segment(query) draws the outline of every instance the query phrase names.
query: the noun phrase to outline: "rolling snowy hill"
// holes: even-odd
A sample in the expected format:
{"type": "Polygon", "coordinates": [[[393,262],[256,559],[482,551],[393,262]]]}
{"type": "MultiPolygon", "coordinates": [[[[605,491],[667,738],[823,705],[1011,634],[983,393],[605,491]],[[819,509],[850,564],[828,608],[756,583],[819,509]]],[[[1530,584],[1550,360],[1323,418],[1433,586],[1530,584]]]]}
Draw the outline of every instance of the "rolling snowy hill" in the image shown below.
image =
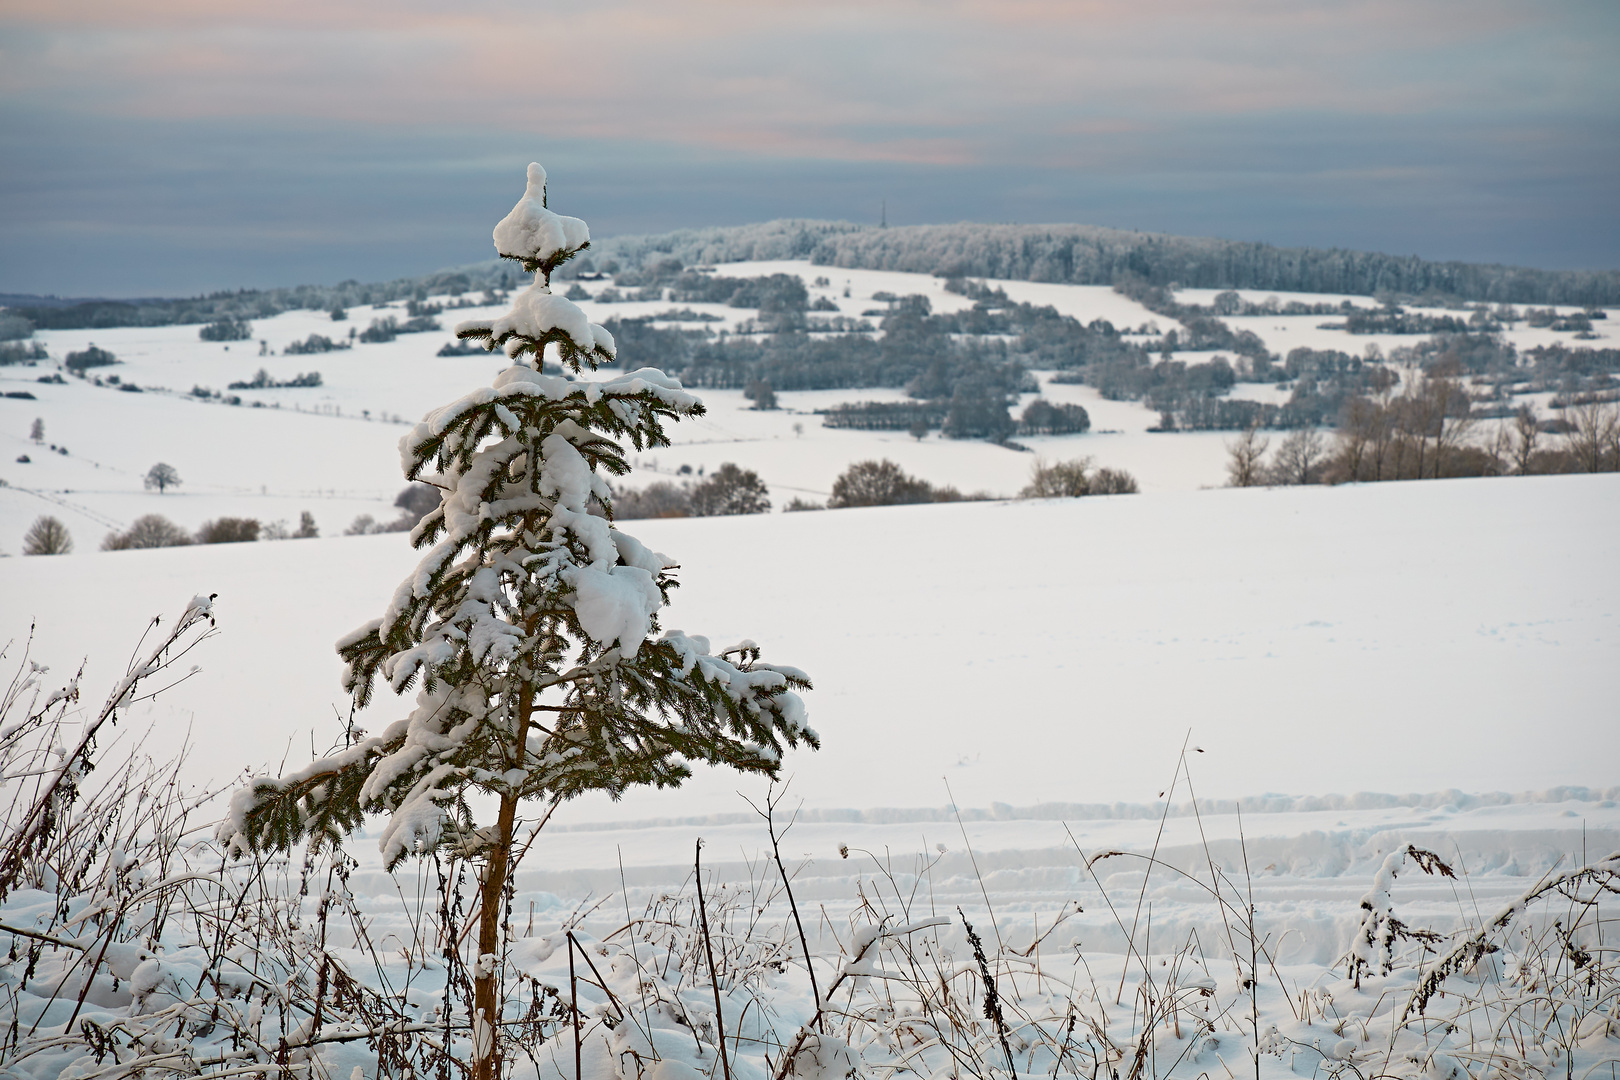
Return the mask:
{"type": "MultiPolygon", "coordinates": [[[[669,624],[722,642],[749,637],[817,680],[808,702],[826,749],[791,759],[796,789],[812,808],[924,807],[946,804],[945,776],[962,806],[1152,801],[1186,732],[1204,749],[1205,795],[1513,790],[1620,782],[1614,675],[1620,655],[1620,576],[1614,572],[1614,538],[1620,535],[1620,476],[1600,475],[1328,488],[1227,490],[1073,500],[942,505],[627,523],[625,529],[683,565],[669,624]]],[[[7,634],[21,638],[37,619],[36,658],[62,671],[89,656],[91,687],[110,681],[143,623],[198,593],[218,592],[221,632],[198,658],[205,671],[158,701],[156,741],[173,746],[190,727],[195,776],[216,778],[285,758],[295,764],[334,737],[347,710],[332,642],[379,611],[416,559],[402,534],[0,560],[7,634]]],[[[630,795],[621,805],[582,804],[571,817],[692,815],[737,810],[735,778],[718,775],[671,794],[630,795]]],[[[372,728],[397,715],[403,703],[385,699],[360,718],[372,728]]]]}
{"type": "MultiPolygon", "coordinates": [[[[385,521],[402,484],[395,445],[402,426],[493,375],[504,363],[498,355],[436,356],[455,320],[495,314],[493,309],[461,309],[441,316],[445,329],[318,355],[283,355],[284,348],[315,333],[337,338],[376,319],[405,314],[397,307],[354,307],[336,324],[323,312],[297,310],[253,322],[253,341],[206,342],[194,325],[38,332],[53,361],[0,368],[0,393],[33,396],[0,398],[0,552],[16,552],[27,525],[43,512],[62,518],[82,552],[144,513],[162,513],[190,529],[222,515],[295,523],[310,510],[324,534],[340,532],[362,513],[385,521]],[[70,377],[65,384],[41,383],[67,354],[93,344],[113,352],[121,363],[92,371],[142,388],[139,394],[70,377]],[[319,387],[227,391],[229,383],[250,381],[261,367],[277,382],[314,370],[323,378],[319,387]],[[144,490],[140,479],[157,460],[175,465],[184,483],[163,496],[144,490]],[[197,387],[237,396],[239,407],[197,398],[197,387]],[[44,446],[27,438],[34,418],[44,421],[44,446]]],[[[1146,492],[1194,490],[1223,484],[1225,432],[1153,432],[1159,415],[1139,401],[1108,401],[1090,386],[1057,384],[1039,372],[1043,397],[1083,405],[1091,415],[1090,433],[1022,438],[1030,454],[976,440],[913,439],[904,432],[825,429],[815,411],[843,402],[903,400],[899,388],[779,392],[780,410],[757,412],[738,390],[704,390],[709,415],[673,428],[674,447],[638,455],[631,487],[732,461],[762,475],[778,510],[794,497],[823,501],[837,475],[854,461],[887,456],[931,483],[1010,497],[1025,484],[1035,455],[1055,460],[1090,455],[1098,464],[1131,470],[1146,492]]],[[[970,303],[931,275],[822,267],[800,262],[727,263],[714,272],[743,278],[783,272],[802,278],[813,296],[855,319],[890,295],[925,295],[936,311],[957,311],[970,303]]],[[[1120,327],[1170,329],[1174,323],[1104,286],[992,281],[1015,301],[1046,305],[1085,321],[1105,319],[1120,327]]],[[[1279,354],[1301,345],[1358,354],[1371,344],[1389,351],[1413,338],[1325,329],[1321,315],[1229,317],[1233,330],[1252,330],[1279,354]]],[[[642,318],[669,312],[663,301],[584,302],[591,320],[642,318]]],[[[735,330],[757,312],[718,304],[681,304],[714,320],[708,326],[735,330]]],[[[1569,340],[1569,334],[1520,323],[1503,333],[1519,349],[1569,340]]],[[[1230,396],[1281,401],[1278,384],[1239,384],[1230,396]]],[[[1371,305],[1370,298],[1303,294],[1280,298],[1371,305]]],[[[1613,347],[1616,320],[1599,324],[1595,347],[1613,347]]],[[[1206,303],[1213,292],[1188,290],[1184,299],[1206,303]]],[[[657,357],[626,358],[656,366],[657,357]]],[[[1190,363],[1209,356],[1183,352],[1190,363]]]]}

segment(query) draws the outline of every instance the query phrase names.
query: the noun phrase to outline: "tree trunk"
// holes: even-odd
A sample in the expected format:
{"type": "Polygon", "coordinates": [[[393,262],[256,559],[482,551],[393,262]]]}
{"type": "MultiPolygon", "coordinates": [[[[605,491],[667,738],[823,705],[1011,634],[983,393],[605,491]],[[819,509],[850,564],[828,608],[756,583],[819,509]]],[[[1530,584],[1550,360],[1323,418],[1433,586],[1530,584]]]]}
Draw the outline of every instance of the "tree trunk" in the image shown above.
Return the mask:
{"type": "Polygon", "coordinates": [[[480,886],[478,951],[475,964],[473,1029],[474,1033],[474,1059],[473,1080],[499,1080],[501,1068],[497,1030],[501,1014],[498,962],[501,946],[501,921],[512,846],[517,798],[509,794],[501,798],[494,842],[490,847],[480,886]]]}
{"type": "MultiPolygon", "coordinates": [[[[502,1071],[498,1033],[502,1007],[498,965],[502,943],[502,917],[505,889],[510,875],[518,795],[510,792],[501,797],[493,841],[488,850],[484,872],[480,884],[478,950],[475,965],[473,1016],[474,1046],[473,1080],[499,1080],[502,1071]]],[[[527,759],[527,738],[533,712],[535,695],[532,686],[525,686],[520,695],[518,727],[509,766],[523,767],[527,759]]]]}

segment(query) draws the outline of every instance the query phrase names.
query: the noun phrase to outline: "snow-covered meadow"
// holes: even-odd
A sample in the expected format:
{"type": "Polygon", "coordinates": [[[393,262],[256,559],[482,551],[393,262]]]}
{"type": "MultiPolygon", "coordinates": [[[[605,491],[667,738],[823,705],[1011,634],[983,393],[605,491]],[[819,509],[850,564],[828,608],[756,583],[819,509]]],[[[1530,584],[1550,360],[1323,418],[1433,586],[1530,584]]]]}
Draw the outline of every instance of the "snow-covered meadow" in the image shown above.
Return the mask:
{"type": "MultiPolygon", "coordinates": [[[[1341,961],[1386,902],[1410,925],[1450,933],[1475,926],[1550,875],[1620,849],[1620,572],[1620,478],[1613,474],[1223,491],[1223,434],[1149,433],[1156,414],[1078,386],[1045,385],[1048,396],[1087,405],[1092,433],[1025,440],[1046,458],[1086,456],[1138,474],[1144,495],[627,522],[623,529],[681,565],[665,623],[724,644],[747,637],[816,680],[805,697],[824,748],[792,754],[778,824],[799,812],[782,845],[825,977],[848,976],[846,1050],[830,1036],[811,1073],[844,1076],[849,1068],[989,1075],[997,1032],[949,1053],[916,1035],[918,986],[894,975],[924,931],[957,976],[974,970],[963,920],[976,923],[1019,1011],[1017,1074],[1067,1069],[1044,1010],[1066,993],[1104,1011],[1088,1053],[1121,1046],[1145,1056],[1101,1065],[1143,1076],[1245,1070],[1253,1043],[1267,1072],[1388,1071],[1460,1078],[1453,1057],[1377,1057],[1403,1040],[1390,1012],[1419,985],[1410,965],[1352,992],[1341,961]],[[1215,897],[1186,873],[1242,894],[1271,971],[1233,942],[1236,892],[1215,897]],[[1406,874],[1407,845],[1438,854],[1465,878],[1406,874]],[[1236,1017],[1258,999],[1279,1028],[1246,1030],[1236,1017]],[[1064,992],[1050,992],[1040,957],[1064,963],[1064,992]],[[1177,973],[1129,970],[1138,952],[1177,973]],[[1114,850],[1162,859],[1151,880],[1138,863],[1114,850]],[[1159,1011],[1185,991],[1186,1019],[1159,1011]]],[[[34,515],[54,512],[75,532],[75,555],[0,560],[0,635],[61,677],[85,659],[86,699],[115,682],[144,624],[213,593],[218,632],[185,658],[200,669],[125,717],[102,759],[134,741],[161,758],[188,744],[184,781],[218,786],[244,771],[297,767],[335,742],[350,719],[333,642],[381,611],[418,559],[401,535],[337,536],[356,514],[392,517],[404,424],[493,377],[500,356],[434,356],[446,332],[314,356],[281,356],[285,344],[344,326],[302,311],[255,322],[255,342],[202,343],[192,327],[41,333],[53,356],[94,343],[119,355],[117,375],[143,389],[34,381],[47,367],[0,369],[2,386],[36,398],[0,398],[0,549],[12,549],[34,515]],[[101,553],[100,535],[153,511],[192,527],[222,514],[294,522],[304,509],[317,515],[321,539],[101,553]],[[278,381],[318,368],[320,388],[241,391],[242,406],[205,402],[188,391],[248,379],[261,365],[278,381]],[[184,478],[178,491],[146,492],[140,476],[160,459],[184,478]],[[36,415],[64,455],[26,438],[36,415]]],[[[817,1009],[799,974],[756,949],[789,933],[763,821],[764,782],[702,770],[681,789],[565,803],[539,836],[515,883],[513,968],[555,988],[569,985],[561,926],[574,927],[621,997],[671,995],[635,1023],[595,988],[583,1075],[611,1078],[631,1051],[662,1058],[656,1080],[719,1075],[685,959],[650,984],[615,929],[689,880],[698,836],[715,882],[732,882],[727,918],[770,928],[739,936],[722,1028],[737,1035],[736,1076],[770,1076],[766,1055],[817,1009]],[[596,1025],[616,1007],[616,1034],[596,1025]]],[[[901,395],[871,390],[781,394],[782,410],[752,411],[738,392],[705,393],[709,415],[673,427],[674,446],[637,456],[631,484],[732,461],[762,473],[778,507],[796,494],[820,499],[849,462],[887,456],[931,482],[1012,495],[1035,456],[980,442],[821,428],[816,407],[901,395]]],[[[352,934],[331,949],[375,989],[418,979],[419,1034],[445,995],[407,898],[429,871],[383,874],[371,830],[353,838],[341,896],[366,918],[371,944],[352,934]]],[[[184,998],[208,969],[195,944],[115,959],[111,986],[85,984],[94,1021],[184,998]]],[[[791,271],[856,318],[878,292],[927,294],[937,310],[965,302],[924,276],[754,262],[716,270],[741,276],[791,271]]],[[[1108,289],[1004,282],[1010,296],[1128,327],[1164,321],[1108,289]]],[[[1249,326],[1279,352],[1300,344],[1358,350],[1370,340],[1318,328],[1322,317],[1266,317],[1249,326]]],[[[1609,1028],[1582,1014],[1569,1038],[1587,1075],[1617,1058],[1609,1028]]],[[[552,1018],[530,1072],[574,1076],[567,1034],[552,1018]]],[[[372,1075],[370,1050],[335,1042],[315,1069],[372,1075]]],[[[22,891],[4,911],[8,926],[49,919],[45,894],[22,891]]],[[[352,722],[376,732],[408,709],[386,691],[352,722]]],[[[1520,986],[1539,947],[1528,933],[1510,971],[1466,978],[1520,986]]],[[[590,319],[656,314],[668,304],[583,302],[590,319]]],[[[295,966],[312,939],[294,916],[285,943],[295,966]]],[[[30,991],[74,976],[71,966],[49,960],[30,991]]],[[[1540,1049],[1545,1072],[1577,1062],[1567,1049],[1540,1049]]],[[[747,311],[696,304],[734,328],[747,311]]],[[[351,308],[350,326],[390,312],[351,308]]]]}
{"type": "MultiPolygon", "coordinates": [[[[953,800],[964,806],[1153,801],[1187,730],[1203,748],[1201,790],[1210,795],[1523,790],[1620,783],[1615,671],[1620,654],[1620,579],[1613,560],[1620,529],[1620,477],[1600,475],[1327,488],[1219,490],[1093,499],[962,504],[626,523],[625,530],[682,564],[668,624],[724,642],[749,636],[817,680],[808,700],[826,748],[792,758],[795,790],[811,808],[937,807],[953,800]]],[[[302,759],[331,740],[348,708],[333,641],[380,611],[417,559],[402,534],[3,560],[0,587],[17,637],[37,618],[35,656],[60,669],[88,655],[91,678],[110,678],[145,620],[198,593],[217,593],[222,632],[198,656],[205,671],[152,707],[168,744],[190,728],[198,777],[302,759]]],[[[720,774],[677,790],[571,807],[564,820],[705,815],[739,810],[736,778],[720,774]]],[[[388,695],[360,716],[369,729],[401,714],[402,704],[388,695]]]]}

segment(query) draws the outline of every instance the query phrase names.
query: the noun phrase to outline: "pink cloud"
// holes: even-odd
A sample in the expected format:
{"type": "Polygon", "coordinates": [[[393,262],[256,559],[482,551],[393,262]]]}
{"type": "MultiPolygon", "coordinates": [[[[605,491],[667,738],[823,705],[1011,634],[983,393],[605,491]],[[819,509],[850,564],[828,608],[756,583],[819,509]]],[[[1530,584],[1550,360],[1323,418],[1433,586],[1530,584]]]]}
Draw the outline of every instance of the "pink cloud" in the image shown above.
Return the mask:
{"type": "Polygon", "coordinates": [[[1097,139],[1136,134],[1179,119],[1315,110],[1381,115],[1444,107],[1488,108],[1495,94],[1491,77],[1447,58],[1464,44],[1522,30],[1527,14],[1504,0],[1458,0],[1417,6],[1378,0],[1329,5],[1253,0],[1214,5],[1183,0],[977,0],[802,4],[702,0],[680,5],[640,2],[541,7],[503,0],[447,8],[421,0],[384,4],[359,0],[134,0],[13,0],[0,15],[0,31],[33,47],[6,47],[0,89],[94,112],[159,117],[301,117],[389,125],[482,123],[558,137],[653,139],[758,154],[961,164],[993,159],[1011,139],[1039,147],[1042,138],[1097,139]]]}

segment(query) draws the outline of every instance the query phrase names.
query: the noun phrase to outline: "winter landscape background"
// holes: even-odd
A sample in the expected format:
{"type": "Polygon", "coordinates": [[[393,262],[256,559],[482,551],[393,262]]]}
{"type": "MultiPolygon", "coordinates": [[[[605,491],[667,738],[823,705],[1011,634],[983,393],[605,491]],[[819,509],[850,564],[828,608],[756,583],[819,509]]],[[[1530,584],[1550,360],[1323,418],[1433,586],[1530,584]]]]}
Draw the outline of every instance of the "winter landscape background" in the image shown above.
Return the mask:
{"type": "Polygon", "coordinates": [[[87,1],[0,10],[0,1075],[667,1080],[1015,1080],[1275,1077],[1590,1080],[1620,1069],[1620,205],[1614,198],[1620,19],[1604,4],[864,5],[399,6],[87,1]],[[694,775],[662,790],[644,783],[681,762],[694,775]]]}
{"type": "MultiPolygon", "coordinates": [[[[777,510],[794,499],[825,503],[835,477],[856,461],[887,458],[932,484],[1011,497],[1025,485],[1033,462],[1089,457],[1137,476],[1144,495],[1069,502],[995,502],[636,522],[637,533],[683,562],[675,619],[721,636],[765,618],[799,666],[841,673],[820,683],[851,735],[793,762],[806,804],[823,808],[945,805],[942,777],[954,772],[968,805],[1143,801],[1163,788],[1164,761],[1135,747],[1231,737],[1206,785],[1213,796],[1606,786],[1591,769],[1616,747],[1606,659],[1615,651],[1611,474],[1491,478],[1343,488],[1224,488],[1232,431],[1161,432],[1155,410],[1035,371],[1039,391],[1015,395],[1013,416],[1038,397],[1087,409],[1091,432],[1018,437],[1015,449],[980,439],[824,427],[827,408],[847,402],[912,400],[903,388],[780,391],[776,410],[759,410],[740,390],[703,390],[710,414],[675,426],[672,446],[638,453],[625,489],[692,480],[728,461],[758,471],[777,510]],[[989,715],[1022,728],[1015,740],[984,737],[989,715]],[[1447,752],[1390,754],[1390,746],[1414,739],[1447,752]],[[928,761],[895,776],[890,761],[928,761]],[[1542,737],[1521,734],[1530,715],[1542,737]]],[[[117,663],[131,629],[184,593],[218,592],[225,619],[238,601],[254,627],[212,645],[237,656],[233,672],[162,698],[162,737],[174,742],[190,727],[200,776],[265,765],[329,739],[345,703],[329,641],[366,618],[415,559],[403,535],[340,536],[361,514],[386,523],[402,485],[395,443],[409,420],[500,370],[498,355],[437,356],[448,334],[427,332],[312,356],[283,354],[288,345],[346,327],[323,311],[292,311],[253,323],[249,341],[205,342],[193,325],[35,332],[53,359],[97,345],[120,361],[59,384],[38,382],[52,361],[7,366],[0,377],[35,399],[6,398],[8,460],[0,519],[13,544],[42,512],[61,519],[79,550],[61,561],[7,560],[9,610],[39,622],[38,645],[117,663]],[[323,535],[315,541],[96,554],[90,548],[145,513],[161,513],[189,531],[223,516],[294,525],[309,510],[323,535]],[[54,596],[92,575],[107,575],[94,625],[45,617],[54,596]],[[237,391],[235,406],[191,393],[268,373],[278,383],[319,366],[321,386],[237,391]],[[149,459],[174,464],[183,482],[162,494],[142,485],[149,459]],[[277,671],[275,695],[238,692],[277,671]],[[223,711],[238,718],[226,727],[185,721],[223,711]],[[26,437],[35,416],[58,453],[26,437]],[[113,372],[138,395],[94,379],[113,372]]],[[[888,305],[872,295],[923,296],[941,313],[973,307],[934,276],[771,261],[717,267],[740,280],[789,273],[845,318],[888,305]]],[[[1229,317],[1279,357],[1299,348],[1355,354],[1410,345],[1414,335],[1346,333],[1319,314],[1229,317]]],[[[1005,281],[992,285],[1076,319],[1132,327],[1172,323],[1108,287],[1005,281]]],[[[1591,343],[1523,322],[1494,335],[1514,348],[1612,348],[1601,320],[1591,343]]],[[[626,816],[639,798],[701,814],[738,809],[724,776],[715,791],[633,796],[615,811],[626,816]]],[[[579,302],[594,320],[643,320],[672,310],[669,301],[579,302]]],[[[759,318],[758,310],[703,303],[681,305],[733,331],[759,318]]],[[[1231,398],[1287,402],[1291,384],[1237,382],[1231,398]]],[[[1376,307],[1371,297],[1289,293],[1284,299],[1376,307]]],[[[356,305],[345,322],[362,328],[401,309],[356,305]]],[[[1559,391],[1517,386],[1510,403],[1545,407],[1559,391]]],[[[1506,420],[1481,420],[1469,440],[1487,444],[1506,420]]],[[[1215,295],[1183,290],[1185,304],[1215,295]]]]}
{"type": "MultiPolygon", "coordinates": [[[[1620,846],[1614,703],[1620,495],[1615,472],[1225,487],[1239,431],[1165,431],[1165,413],[1120,394],[1012,359],[1029,376],[1002,405],[1014,419],[1036,399],[1085,408],[1091,430],[1010,440],[824,426],[841,404],[917,402],[915,386],[773,391],[776,408],[756,409],[757,387],[703,390],[709,414],[675,427],[672,446],[640,452],[620,491],[697,483],[729,461],[757,471],[773,505],[827,502],[834,478],[855,462],[886,457],[929,484],[979,495],[951,503],[626,521],[624,527],[682,564],[668,624],[729,640],[750,635],[818,680],[806,698],[824,747],[787,759],[793,825],[784,844],[799,901],[838,913],[880,898],[899,858],[911,890],[926,880],[929,912],[984,911],[1001,935],[1034,936],[1053,919],[1103,967],[1129,959],[1135,935],[1093,897],[1150,884],[1131,868],[1090,879],[1087,860],[1103,850],[1155,852],[1165,866],[1247,868],[1244,898],[1260,920],[1280,995],[1323,984],[1369,925],[1358,901],[1410,844],[1466,869],[1467,901],[1446,883],[1405,885],[1403,917],[1454,935],[1561,869],[1620,846]],[[1141,494],[1011,500],[1041,464],[1084,457],[1131,472],[1141,494]]],[[[272,314],[233,341],[208,341],[196,323],[34,331],[43,355],[0,368],[12,478],[0,491],[0,522],[16,538],[43,512],[66,524],[76,553],[0,560],[13,647],[60,670],[86,657],[86,685],[114,681],[140,625],[195,592],[215,593],[219,632],[194,654],[202,669],[155,699],[130,705],[103,754],[187,752],[182,782],[216,788],[235,775],[301,766],[352,725],[379,731],[403,711],[390,693],[351,717],[332,641],[374,613],[417,558],[401,532],[375,532],[400,513],[397,441],[409,420],[498,372],[500,356],[448,352],[442,329],[304,354],[305,341],[410,315],[397,303],[272,314]],[[96,552],[94,543],[158,512],[186,533],[228,517],[293,528],[307,511],[320,537],[96,552]],[[146,484],[148,459],[172,464],[180,483],[160,491],[146,484]],[[62,360],[95,347],[117,362],[65,372],[62,360]]],[[[602,902],[649,904],[690,882],[692,842],[706,839],[712,882],[764,882],[766,781],[703,768],[681,788],[565,803],[518,874],[515,911],[584,933],[602,902]]],[[[1007,302],[1046,305],[1075,323],[1139,328],[1147,355],[1180,323],[1107,286],[985,279],[1005,300],[975,302],[939,276],[771,260],[704,267],[710,281],[796,281],[845,337],[879,341],[912,296],[941,317],[1007,302]]],[[[1233,290],[1220,302],[1270,309],[1225,319],[1278,359],[1295,353],[1295,378],[1237,379],[1225,398],[1295,408],[1320,375],[1299,361],[1356,354],[1410,386],[1425,378],[1412,333],[1353,333],[1323,314],[1281,314],[1282,302],[1389,311],[1387,297],[1233,290]]],[[[593,271],[572,286],[589,317],[654,335],[692,325],[752,342],[778,312],[711,302],[672,304],[673,289],[621,300],[613,276],[593,271]]],[[[1477,414],[1460,443],[1511,457],[1515,408],[1565,413],[1583,385],[1512,377],[1497,365],[1470,380],[1477,414]]],[[[1610,346],[1601,306],[1557,305],[1474,336],[1537,361],[1610,346]]],[[[366,828],[348,843],[360,862],[346,893],[378,932],[417,934],[366,828]]],[[[1215,930],[1221,906],[1164,880],[1148,889],[1152,932],[1171,942],[1215,930]]],[[[1309,1023],[1266,1047],[1181,1042],[1167,1073],[1240,1054],[1296,1067],[1309,1023]]],[[[411,310],[487,318],[501,307],[417,286],[411,310]]],[[[325,1051],[313,1068],[386,1068],[357,1038],[325,1051]]],[[[770,993],[771,1031],[806,1020],[784,983],[770,993]]],[[[812,949],[829,955],[856,949],[821,919],[812,949]]],[[[1455,305],[1412,299],[1404,318],[1454,319],[1455,305]]],[[[1229,363],[1225,353],[1178,350],[1179,371],[1229,363]]],[[[512,970],[556,974],[550,943],[512,970]]],[[[1314,1067],[1378,1052],[1332,1045],[1314,1067]]],[[[1177,303],[1212,305],[1219,290],[1176,290],[1177,303]]],[[[761,910],[786,915],[774,884],[761,910]]]]}

